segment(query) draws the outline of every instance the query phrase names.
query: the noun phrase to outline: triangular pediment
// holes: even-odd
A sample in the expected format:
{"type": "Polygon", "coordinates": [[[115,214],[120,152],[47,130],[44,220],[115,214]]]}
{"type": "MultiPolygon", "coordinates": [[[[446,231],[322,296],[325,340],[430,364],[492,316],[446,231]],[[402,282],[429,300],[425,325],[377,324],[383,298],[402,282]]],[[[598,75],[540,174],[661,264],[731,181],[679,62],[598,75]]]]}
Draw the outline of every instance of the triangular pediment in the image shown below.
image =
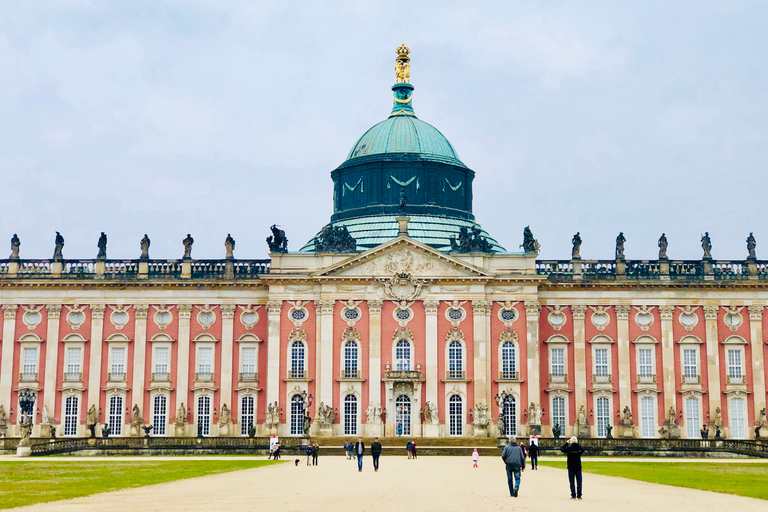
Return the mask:
{"type": "Polygon", "coordinates": [[[410,238],[401,236],[365,252],[323,269],[313,275],[320,277],[390,277],[397,274],[407,274],[416,278],[436,279],[441,278],[475,278],[492,277],[491,273],[434,249],[410,238]]]}

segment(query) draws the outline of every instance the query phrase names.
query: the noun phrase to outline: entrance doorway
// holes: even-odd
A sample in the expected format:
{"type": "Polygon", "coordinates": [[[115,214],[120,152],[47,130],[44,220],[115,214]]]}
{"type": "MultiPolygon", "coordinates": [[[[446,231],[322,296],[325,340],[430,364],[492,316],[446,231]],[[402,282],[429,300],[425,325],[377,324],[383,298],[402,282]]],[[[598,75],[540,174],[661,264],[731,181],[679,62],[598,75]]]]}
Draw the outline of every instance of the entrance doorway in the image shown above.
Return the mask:
{"type": "Polygon", "coordinates": [[[400,395],[396,400],[395,431],[397,436],[411,436],[411,401],[409,397],[405,395],[400,395]]]}

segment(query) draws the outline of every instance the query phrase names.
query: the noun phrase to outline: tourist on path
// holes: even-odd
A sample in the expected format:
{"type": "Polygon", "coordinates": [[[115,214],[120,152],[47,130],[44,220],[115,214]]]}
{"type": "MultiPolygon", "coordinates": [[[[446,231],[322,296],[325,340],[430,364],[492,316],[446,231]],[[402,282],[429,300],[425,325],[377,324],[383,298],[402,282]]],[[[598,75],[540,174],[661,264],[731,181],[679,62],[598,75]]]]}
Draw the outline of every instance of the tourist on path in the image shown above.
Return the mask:
{"type": "Polygon", "coordinates": [[[567,462],[568,476],[570,485],[571,499],[582,499],[582,472],[581,457],[585,450],[580,446],[576,437],[574,435],[561,447],[561,451],[567,455],[567,462]],[[577,487],[574,486],[574,481],[576,481],[577,487]]]}
{"type": "Polygon", "coordinates": [[[312,451],[312,443],[309,443],[306,448],[305,450],[306,460],[306,465],[309,466],[311,465],[312,451]]]}
{"type": "Polygon", "coordinates": [[[352,450],[351,445],[352,443],[348,441],[345,441],[344,446],[345,455],[348,460],[351,458],[351,452],[352,450]]]}
{"type": "Polygon", "coordinates": [[[516,442],[516,436],[510,435],[508,444],[504,449],[501,456],[506,466],[509,490],[511,496],[516,497],[518,496],[521,478],[521,474],[525,469],[525,459],[522,448],[516,442]]]}
{"type": "Polygon", "coordinates": [[[374,467],[374,471],[377,472],[379,467],[379,458],[381,454],[382,450],[382,446],[380,442],[378,437],[375,437],[373,442],[370,448],[374,467]]]}
{"type": "Polygon", "coordinates": [[[417,443],[413,442],[411,444],[411,450],[412,458],[415,459],[417,458],[417,451],[416,444],[417,443]]]}
{"type": "Polygon", "coordinates": [[[315,442],[312,447],[311,451],[312,459],[312,464],[313,466],[317,466],[318,464],[319,446],[317,442],[315,442]]]}
{"type": "Polygon", "coordinates": [[[479,454],[477,448],[475,448],[472,455],[473,465],[474,469],[478,467],[479,454]]]}
{"type": "Polygon", "coordinates": [[[539,448],[537,443],[531,442],[528,448],[528,453],[530,460],[531,470],[537,470],[538,464],[539,448]]]}
{"type": "Polygon", "coordinates": [[[357,458],[358,462],[358,468],[359,472],[362,472],[363,458],[365,451],[365,446],[363,442],[362,437],[358,437],[358,440],[354,447],[354,453],[357,458]]]}
{"type": "Polygon", "coordinates": [[[410,459],[412,458],[412,442],[409,440],[407,443],[406,447],[407,453],[407,458],[410,459]]]}

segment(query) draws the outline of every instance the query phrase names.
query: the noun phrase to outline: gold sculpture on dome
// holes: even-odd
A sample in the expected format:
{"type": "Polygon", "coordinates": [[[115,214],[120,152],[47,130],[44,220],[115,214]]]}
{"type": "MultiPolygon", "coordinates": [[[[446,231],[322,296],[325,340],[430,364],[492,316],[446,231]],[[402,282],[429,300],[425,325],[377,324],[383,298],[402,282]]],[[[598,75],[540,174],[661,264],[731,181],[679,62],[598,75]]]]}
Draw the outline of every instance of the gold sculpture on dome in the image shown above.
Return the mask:
{"type": "Polygon", "coordinates": [[[405,46],[404,42],[402,42],[400,47],[397,48],[398,56],[396,59],[396,64],[395,68],[396,74],[396,83],[410,83],[410,59],[408,55],[411,49],[405,46]]]}

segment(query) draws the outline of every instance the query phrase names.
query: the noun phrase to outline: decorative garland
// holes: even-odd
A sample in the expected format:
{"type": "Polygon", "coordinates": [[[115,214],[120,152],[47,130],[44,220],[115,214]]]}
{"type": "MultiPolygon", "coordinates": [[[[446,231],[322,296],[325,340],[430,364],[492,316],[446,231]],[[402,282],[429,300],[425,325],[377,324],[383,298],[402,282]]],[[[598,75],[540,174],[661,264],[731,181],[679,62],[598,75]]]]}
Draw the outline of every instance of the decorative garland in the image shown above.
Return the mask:
{"type": "Polygon", "coordinates": [[[354,186],[351,186],[345,182],[344,183],[344,187],[342,190],[342,194],[344,197],[346,190],[350,190],[352,193],[359,185],[361,190],[360,189],[361,193],[364,193],[363,179],[362,176],[354,186]]]}
{"type": "MultiPolygon", "coordinates": [[[[444,178],[445,181],[448,185],[452,191],[456,191],[462,186],[462,182],[461,181],[455,186],[451,185],[448,179],[446,178],[444,178]]],[[[443,191],[445,191],[445,187],[443,187],[443,191]]]]}

